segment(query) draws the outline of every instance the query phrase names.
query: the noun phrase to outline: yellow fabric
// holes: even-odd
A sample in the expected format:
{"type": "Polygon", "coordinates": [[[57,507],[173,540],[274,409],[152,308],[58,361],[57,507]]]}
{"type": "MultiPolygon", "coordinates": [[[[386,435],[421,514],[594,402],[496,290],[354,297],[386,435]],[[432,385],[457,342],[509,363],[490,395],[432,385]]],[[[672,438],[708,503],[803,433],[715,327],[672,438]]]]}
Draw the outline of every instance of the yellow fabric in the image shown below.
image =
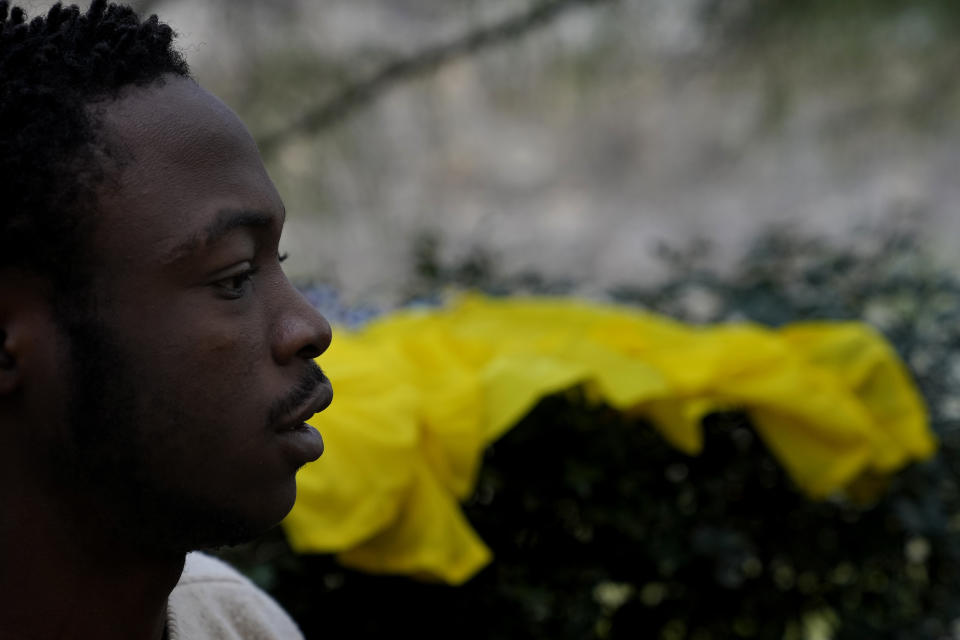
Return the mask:
{"type": "Polygon", "coordinates": [[[323,432],[327,447],[322,462],[306,466],[299,475],[299,499],[283,525],[294,549],[301,552],[338,552],[342,563],[364,570],[412,574],[456,584],[464,581],[490,561],[491,553],[464,519],[457,502],[471,495],[484,448],[511,428],[542,397],[577,385],[614,407],[648,418],[671,445],[693,456],[704,446],[700,420],[711,411],[739,408],[748,412],[758,432],[802,491],[816,499],[841,490],[863,473],[886,473],[933,454],[936,445],[919,395],[892,349],[875,331],[860,323],[806,323],[775,330],[748,324],[698,328],[630,308],[560,299],[492,299],[471,295],[449,308],[400,312],[383,318],[357,332],[338,330],[330,350],[319,360],[336,387],[334,404],[310,422],[323,432]]]}

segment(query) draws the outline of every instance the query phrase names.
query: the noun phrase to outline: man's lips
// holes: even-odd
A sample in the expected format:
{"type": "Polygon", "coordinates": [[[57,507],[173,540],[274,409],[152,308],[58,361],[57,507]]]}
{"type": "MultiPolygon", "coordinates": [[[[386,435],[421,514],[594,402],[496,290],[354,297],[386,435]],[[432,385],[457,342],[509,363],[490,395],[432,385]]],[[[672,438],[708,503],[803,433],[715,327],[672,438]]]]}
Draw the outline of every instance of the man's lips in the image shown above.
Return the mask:
{"type": "Polygon", "coordinates": [[[319,384],[314,394],[294,413],[279,423],[276,429],[279,432],[296,430],[303,426],[306,421],[311,417],[327,408],[331,402],[333,397],[333,391],[329,382],[325,381],[319,384]]]}

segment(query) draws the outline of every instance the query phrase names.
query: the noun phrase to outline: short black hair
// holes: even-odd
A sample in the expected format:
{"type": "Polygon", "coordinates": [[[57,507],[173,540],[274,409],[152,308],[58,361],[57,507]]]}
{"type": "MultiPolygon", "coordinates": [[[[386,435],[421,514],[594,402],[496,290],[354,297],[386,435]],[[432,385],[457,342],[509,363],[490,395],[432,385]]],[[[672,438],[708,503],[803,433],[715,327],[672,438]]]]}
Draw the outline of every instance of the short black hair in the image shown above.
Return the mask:
{"type": "Polygon", "coordinates": [[[153,15],[142,21],[130,7],[94,0],[87,11],[57,3],[46,14],[29,20],[21,8],[0,0],[0,266],[26,269],[48,278],[56,291],[77,285],[87,264],[86,247],[96,208],[95,190],[106,178],[106,163],[114,153],[101,137],[92,104],[117,97],[124,88],[161,82],[165,74],[190,76],[184,59],[171,45],[175,33],[153,15]]]}

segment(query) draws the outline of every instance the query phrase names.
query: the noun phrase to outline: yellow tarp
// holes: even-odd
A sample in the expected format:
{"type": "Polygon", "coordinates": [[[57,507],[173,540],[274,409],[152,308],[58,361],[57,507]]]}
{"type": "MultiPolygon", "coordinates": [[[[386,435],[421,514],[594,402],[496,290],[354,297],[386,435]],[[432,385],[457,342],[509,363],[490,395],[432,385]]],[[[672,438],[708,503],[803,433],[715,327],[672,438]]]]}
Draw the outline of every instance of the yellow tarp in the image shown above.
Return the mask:
{"type": "Polygon", "coordinates": [[[893,350],[875,331],[860,323],[803,323],[775,330],[748,324],[697,328],[631,308],[558,299],[492,299],[471,295],[449,308],[407,311],[385,317],[357,332],[337,331],[331,348],[319,361],[334,384],[335,400],[328,410],[310,420],[324,435],[327,450],[321,460],[304,468],[298,477],[299,498],[283,526],[294,549],[300,552],[337,552],[343,564],[370,571],[421,575],[455,584],[465,581],[488,562],[492,555],[464,518],[458,502],[471,494],[484,448],[507,431],[543,396],[579,385],[613,407],[647,417],[670,444],[694,456],[702,449],[701,417],[714,410],[746,410],[759,433],[800,489],[815,499],[840,491],[864,472],[888,473],[911,461],[930,457],[936,445],[919,395],[893,350]]]}

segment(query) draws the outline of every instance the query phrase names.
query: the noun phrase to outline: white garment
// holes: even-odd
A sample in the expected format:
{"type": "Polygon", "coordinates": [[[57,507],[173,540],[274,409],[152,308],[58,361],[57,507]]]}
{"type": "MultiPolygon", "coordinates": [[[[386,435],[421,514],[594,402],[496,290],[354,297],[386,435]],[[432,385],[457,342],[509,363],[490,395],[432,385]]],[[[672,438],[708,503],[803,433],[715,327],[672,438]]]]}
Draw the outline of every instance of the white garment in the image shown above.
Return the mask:
{"type": "Polygon", "coordinates": [[[304,640],[296,625],[276,602],[233,568],[218,559],[199,553],[189,553],[187,557],[181,578],[169,596],[167,626],[169,640],[304,640]]]}

